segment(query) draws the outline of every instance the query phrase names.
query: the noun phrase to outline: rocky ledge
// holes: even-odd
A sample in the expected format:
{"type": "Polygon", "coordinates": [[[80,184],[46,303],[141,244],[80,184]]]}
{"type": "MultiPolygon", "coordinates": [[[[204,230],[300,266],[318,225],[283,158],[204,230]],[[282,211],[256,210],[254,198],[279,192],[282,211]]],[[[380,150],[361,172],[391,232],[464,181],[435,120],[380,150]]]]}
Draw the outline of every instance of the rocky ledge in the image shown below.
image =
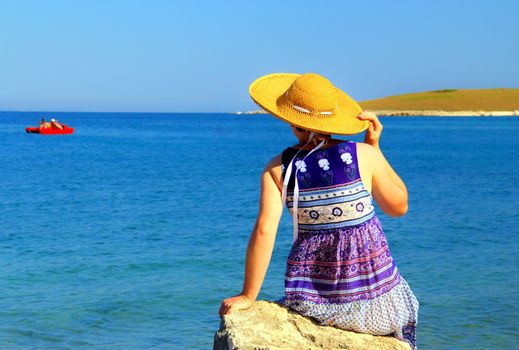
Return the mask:
{"type": "Polygon", "coordinates": [[[373,111],[376,115],[383,116],[436,116],[440,117],[445,116],[461,116],[459,117],[467,116],[471,117],[478,116],[492,116],[496,117],[507,116],[519,116],[519,110],[513,111],[478,111],[474,110],[466,111],[456,111],[434,110],[379,110],[377,111],[373,111]]]}
{"type": "Polygon", "coordinates": [[[359,350],[409,350],[410,346],[406,343],[400,341],[395,338],[386,336],[376,336],[346,331],[332,327],[320,326],[316,324],[309,319],[291,311],[273,302],[257,301],[250,309],[237,311],[230,315],[224,317],[214,339],[214,350],[276,350],[285,349],[310,350],[321,349],[336,350],[340,349],[359,350]]]}

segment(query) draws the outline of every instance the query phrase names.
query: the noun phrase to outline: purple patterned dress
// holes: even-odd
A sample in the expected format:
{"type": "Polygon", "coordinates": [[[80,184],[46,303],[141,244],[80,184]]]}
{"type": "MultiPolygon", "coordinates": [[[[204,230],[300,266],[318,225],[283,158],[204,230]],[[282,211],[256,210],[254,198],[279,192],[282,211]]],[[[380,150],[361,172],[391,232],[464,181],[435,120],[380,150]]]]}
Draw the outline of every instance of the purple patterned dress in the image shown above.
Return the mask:
{"type": "MultiPolygon", "coordinates": [[[[360,177],[355,142],[345,141],[314,152],[301,151],[293,161],[293,168],[287,192],[287,205],[293,216],[294,196],[294,175],[298,178],[299,192],[298,201],[297,236],[288,258],[285,280],[285,296],[280,300],[284,305],[306,316],[311,317],[321,324],[373,335],[390,335],[409,343],[412,349],[416,349],[415,333],[419,303],[405,280],[400,274],[392,257],[380,223],[375,213],[371,195],[364,186],[360,177]]],[[[283,178],[290,162],[299,150],[293,148],[283,150],[282,159],[283,178]]]]}

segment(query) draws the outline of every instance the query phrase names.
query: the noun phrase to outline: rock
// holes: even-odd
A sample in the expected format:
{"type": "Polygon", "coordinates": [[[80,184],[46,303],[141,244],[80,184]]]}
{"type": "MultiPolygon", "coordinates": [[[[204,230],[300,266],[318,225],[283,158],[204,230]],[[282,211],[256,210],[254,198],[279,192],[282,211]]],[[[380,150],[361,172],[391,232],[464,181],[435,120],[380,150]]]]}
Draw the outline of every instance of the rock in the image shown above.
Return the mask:
{"type": "Polygon", "coordinates": [[[376,336],[346,331],[337,328],[318,325],[309,319],[287,309],[273,302],[259,301],[248,309],[236,311],[232,314],[224,317],[214,339],[214,350],[275,350],[286,349],[309,350],[319,349],[336,350],[340,349],[359,350],[371,349],[376,350],[410,350],[410,345],[393,337],[385,336],[376,336]]]}

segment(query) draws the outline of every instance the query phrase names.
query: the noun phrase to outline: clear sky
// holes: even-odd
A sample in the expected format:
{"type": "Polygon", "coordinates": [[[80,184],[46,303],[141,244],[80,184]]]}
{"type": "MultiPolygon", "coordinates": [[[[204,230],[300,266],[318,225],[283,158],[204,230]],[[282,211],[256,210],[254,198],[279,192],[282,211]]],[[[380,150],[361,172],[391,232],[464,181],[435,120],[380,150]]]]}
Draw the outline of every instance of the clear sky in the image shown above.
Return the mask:
{"type": "Polygon", "coordinates": [[[0,110],[65,111],[218,112],[256,109],[248,95],[248,86],[256,77],[273,72],[319,72],[359,101],[403,93],[452,88],[472,88],[519,87],[519,0],[502,0],[324,1],[287,0],[267,1],[126,0],[0,1],[0,110]]]}

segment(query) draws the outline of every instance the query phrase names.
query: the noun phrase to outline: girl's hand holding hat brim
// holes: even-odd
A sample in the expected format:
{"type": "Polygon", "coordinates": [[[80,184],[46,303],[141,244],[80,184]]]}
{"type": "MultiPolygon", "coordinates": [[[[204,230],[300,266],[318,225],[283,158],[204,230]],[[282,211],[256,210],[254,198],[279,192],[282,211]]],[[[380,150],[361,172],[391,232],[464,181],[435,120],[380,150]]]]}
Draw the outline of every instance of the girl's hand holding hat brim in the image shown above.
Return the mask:
{"type": "Polygon", "coordinates": [[[358,119],[365,120],[369,121],[369,125],[366,131],[364,142],[376,148],[379,148],[379,142],[380,138],[383,128],[383,126],[374,112],[365,111],[357,116],[358,119]]]}

